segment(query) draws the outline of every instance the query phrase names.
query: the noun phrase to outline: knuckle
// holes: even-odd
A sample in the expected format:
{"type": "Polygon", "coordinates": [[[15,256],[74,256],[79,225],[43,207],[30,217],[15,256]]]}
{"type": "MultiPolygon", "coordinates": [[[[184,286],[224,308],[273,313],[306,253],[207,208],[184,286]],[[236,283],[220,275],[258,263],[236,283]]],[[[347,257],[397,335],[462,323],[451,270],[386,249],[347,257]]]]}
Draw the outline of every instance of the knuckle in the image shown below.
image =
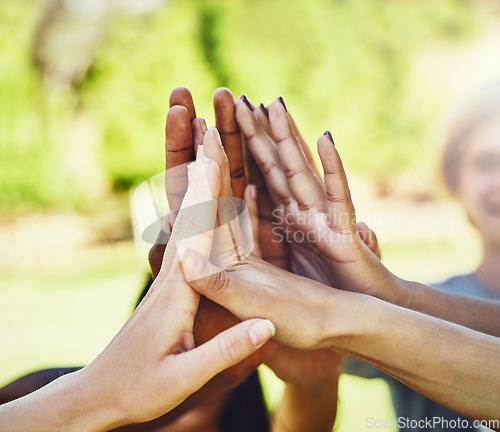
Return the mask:
{"type": "Polygon", "coordinates": [[[289,179],[295,176],[303,174],[308,172],[308,169],[305,167],[302,167],[298,168],[289,168],[284,170],[286,178],[289,179]]]}
{"type": "Polygon", "coordinates": [[[326,200],[332,203],[337,204],[343,204],[349,201],[347,196],[340,196],[327,191],[326,192],[326,200]]]}
{"type": "Polygon", "coordinates": [[[272,159],[270,160],[263,160],[259,165],[259,166],[261,170],[264,175],[268,175],[270,172],[278,167],[279,163],[276,159],[272,159]]]}
{"type": "Polygon", "coordinates": [[[221,338],[219,342],[218,347],[220,357],[224,359],[226,363],[234,363],[239,359],[240,355],[240,348],[238,342],[233,334],[228,334],[224,336],[226,337],[221,338]]]}
{"type": "Polygon", "coordinates": [[[207,287],[210,291],[214,295],[218,297],[222,296],[228,291],[229,285],[229,276],[223,271],[219,271],[211,277],[207,287]]]}

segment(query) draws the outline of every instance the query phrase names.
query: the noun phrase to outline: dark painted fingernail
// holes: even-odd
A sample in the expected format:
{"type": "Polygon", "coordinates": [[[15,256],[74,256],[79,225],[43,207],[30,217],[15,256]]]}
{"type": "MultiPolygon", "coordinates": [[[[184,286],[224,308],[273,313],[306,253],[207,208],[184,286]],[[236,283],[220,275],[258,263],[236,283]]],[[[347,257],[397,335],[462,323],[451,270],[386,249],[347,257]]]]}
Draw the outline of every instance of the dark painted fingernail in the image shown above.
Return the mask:
{"type": "Polygon", "coordinates": [[[265,116],[269,119],[269,113],[268,108],[263,105],[263,103],[261,103],[260,106],[261,110],[264,112],[265,116]]]}
{"type": "Polygon", "coordinates": [[[254,110],[254,107],[245,94],[244,93],[241,97],[242,100],[248,108],[252,111],[254,110]]]}
{"type": "Polygon", "coordinates": [[[288,112],[284,101],[281,95],[278,99],[280,103],[281,103],[284,108],[286,112],[288,112]]]}
{"type": "Polygon", "coordinates": [[[331,141],[334,146],[335,144],[333,138],[330,132],[328,131],[327,130],[324,134],[324,136],[325,136],[331,141]]]}

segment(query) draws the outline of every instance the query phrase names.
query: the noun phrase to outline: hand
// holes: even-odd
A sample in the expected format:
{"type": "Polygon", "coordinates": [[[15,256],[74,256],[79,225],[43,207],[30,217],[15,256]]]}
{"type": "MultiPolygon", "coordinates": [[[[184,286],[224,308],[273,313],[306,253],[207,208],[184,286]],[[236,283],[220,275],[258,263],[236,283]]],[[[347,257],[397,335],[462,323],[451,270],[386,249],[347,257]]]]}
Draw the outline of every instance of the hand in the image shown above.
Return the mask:
{"type": "MultiPolygon", "coordinates": [[[[277,99],[269,107],[270,128],[276,143],[267,135],[257,121],[254,113],[243,104],[237,104],[237,118],[249,148],[265,177],[280,218],[293,242],[303,239],[304,247],[314,251],[317,256],[313,262],[317,273],[323,276],[321,282],[326,283],[323,277],[327,277],[329,284],[344,289],[376,296],[382,299],[404,306],[409,303],[409,293],[404,282],[389,272],[363,242],[356,226],[356,218],[341,160],[331,138],[326,133],[318,142],[318,149],[325,173],[325,189],[316,176],[305,157],[283,104],[277,99]]],[[[306,262],[312,256],[303,254],[306,262]]]]}
{"type": "MultiPolygon", "coordinates": [[[[245,138],[245,143],[250,149],[258,147],[259,151],[253,151],[248,163],[250,182],[258,184],[259,194],[259,212],[262,230],[262,253],[265,260],[300,275],[316,280],[325,284],[331,284],[333,276],[331,268],[321,255],[321,251],[314,244],[304,241],[292,241],[298,239],[284,217],[284,206],[278,193],[267,185],[263,176],[274,178],[274,184],[284,187],[282,191],[288,189],[286,175],[278,166],[279,162],[273,140],[273,136],[268,117],[270,113],[262,104],[255,109],[245,97],[236,101],[236,117],[241,130],[245,138]],[[266,154],[270,151],[274,151],[276,157],[266,154]]],[[[309,168],[313,177],[316,169],[310,152],[294,124],[292,123],[296,135],[304,153],[310,162],[309,168]]],[[[322,187],[318,180],[318,187],[322,187]]]]}
{"type": "MultiPolygon", "coordinates": [[[[126,369],[113,368],[120,377],[126,376],[125,386],[129,383],[135,388],[118,390],[113,388],[113,394],[130,394],[132,400],[139,399],[144,405],[134,403],[125,410],[127,414],[126,423],[150,420],[176,406],[214,375],[214,370],[207,366],[208,357],[213,358],[220,371],[223,364],[229,366],[244,358],[237,349],[233,353],[233,345],[239,344],[235,338],[243,336],[241,330],[223,333],[212,340],[196,348],[193,333],[194,318],[198,307],[199,296],[186,284],[179,269],[177,251],[181,247],[196,247],[198,251],[208,258],[212,242],[210,226],[214,226],[216,219],[216,209],[205,207],[203,214],[192,210],[195,206],[212,201],[212,197],[220,193],[220,173],[216,164],[204,157],[200,147],[196,163],[190,173],[189,186],[173,230],[172,240],[167,245],[161,269],[147,298],[140,305],[124,328],[99,358],[89,366],[86,374],[103,375],[102,364],[119,364],[126,369]],[[159,384],[150,389],[144,375],[145,370],[150,373],[153,381],[159,384]],[[162,370],[154,367],[158,362],[162,370]],[[162,383],[162,377],[168,381],[162,383]],[[225,346],[220,343],[231,343],[225,346]],[[157,361],[165,357],[165,361],[157,361]]],[[[249,347],[247,336],[245,354],[249,354],[261,346],[260,342],[249,347]]],[[[105,380],[111,382],[124,382],[108,371],[105,380]]],[[[216,139],[212,130],[205,135],[205,142],[216,139]]]]}
{"type": "MultiPolygon", "coordinates": [[[[105,349],[91,364],[77,372],[63,376],[37,391],[0,407],[0,423],[9,425],[16,430],[107,430],[132,423],[149,421],[169,412],[221,371],[243,360],[263,345],[274,334],[274,326],[268,321],[253,318],[219,334],[209,341],[195,348],[193,326],[200,296],[185,281],[176,251],[185,247],[194,248],[207,259],[211,251],[213,230],[207,230],[207,225],[214,227],[216,220],[216,210],[212,198],[218,196],[220,188],[220,172],[216,164],[203,156],[203,151],[198,151],[199,156],[189,176],[189,186],[172,233],[177,239],[168,243],[161,269],[149,292],[120,331],[105,349]],[[197,205],[211,203],[202,214],[193,210],[197,205]]],[[[207,132],[205,141],[213,140],[216,135],[207,132]]]]}
{"type": "MultiPolygon", "coordinates": [[[[170,109],[167,116],[165,133],[166,137],[166,190],[170,211],[166,217],[167,223],[150,251],[149,259],[153,276],[155,279],[164,260],[165,247],[187,189],[188,182],[186,166],[194,160],[194,156],[207,130],[205,120],[197,118],[192,96],[187,88],[176,88],[170,96],[170,109]]],[[[232,158],[232,169],[229,178],[225,178],[222,187],[224,196],[231,196],[231,188],[242,192],[245,178],[238,167],[242,167],[240,144],[240,135],[234,117],[234,103],[230,91],[222,88],[215,91],[213,99],[217,125],[220,129],[220,137],[215,129],[210,131],[217,143],[211,141],[205,145],[205,152],[209,157],[214,148],[220,147],[221,141],[232,158]]],[[[275,350],[274,344],[269,343],[264,345],[261,349],[238,364],[218,375],[189,400],[191,406],[199,404],[238,385],[275,350]]],[[[202,296],[194,326],[194,338],[197,346],[205,342],[239,322],[238,318],[217,304],[202,296]]],[[[183,403],[175,412],[181,414],[187,410],[183,403]]],[[[171,421],[172,414],[167,417],[164,422],[171,421]]]]}
{"type": "MultiPolygon", "coordinates": [[[[302,388],[322,388],[329,392],[331,387],[337,388],[338,378],[341,372],[341,366],[344,357],[342,354],[326,349],[307,351],[300,351],[280,345],[266,361],[266,365],[270,367],[276,375],[286,383],[298,385],[302,388]]],[[[262,258],[261,253],[260,244],[264,239],[259,225],[258,200],[257,191],[254,185],[249,185],[245,194],[245,198],[252,223],[252,230],[255,245],[254,253],[257,257],[262,258]]]]}

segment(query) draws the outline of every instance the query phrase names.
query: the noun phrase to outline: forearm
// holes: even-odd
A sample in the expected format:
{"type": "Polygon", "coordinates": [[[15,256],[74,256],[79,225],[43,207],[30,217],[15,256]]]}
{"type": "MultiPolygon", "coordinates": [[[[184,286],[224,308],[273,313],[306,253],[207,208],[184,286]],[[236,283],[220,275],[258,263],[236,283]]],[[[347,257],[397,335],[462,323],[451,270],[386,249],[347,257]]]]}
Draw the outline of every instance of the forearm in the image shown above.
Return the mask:
{"type": "Polygon", "coordinates": [[[475,419],[498,419],[500,415],[500,369],[497,362],[500,357],[500,340],[490,336],[438,319],[386,303],[377,299],[350,293],[339,293],[344,297],[337,302],[336,318],[337,322],[331,346],[367,362],[375,366],[429,398],[465,416],[475,419]],[[345,316],[342,323],[339,316],[345,316]],[[346,311],[339,315],[342,310],[346,311]]]}
{"type": "Polygon", "coordinates": [[[440,291],[415,282],[406,282],[408,289],[411,293],[411,297],[410,308],[417,311],[439,318],[456,323],[461,325],[493,336],[500,337],[500,302],[498,302],[449,293],[440,291]]]}
{"type": "Polygon", "coordinates": [[[273,416],[271,432],[301,432],[306,430],[312,432],[331,432],[336,418],[338,393],[338,375],[319,386],[309,386],[297,384],[286,384],[282,400],[279,406],[273,416]]]}
{"type": "Polygon", "coordinates": [[[19,431],[48,432],[95,431],[108,430],[117,417],[111,410],[107,410],[92,393],[89,385],[78,372],[73,372],[57,379],[36,391],[6,404],[0,406],[0,421],[2,432],[19,431]]]}

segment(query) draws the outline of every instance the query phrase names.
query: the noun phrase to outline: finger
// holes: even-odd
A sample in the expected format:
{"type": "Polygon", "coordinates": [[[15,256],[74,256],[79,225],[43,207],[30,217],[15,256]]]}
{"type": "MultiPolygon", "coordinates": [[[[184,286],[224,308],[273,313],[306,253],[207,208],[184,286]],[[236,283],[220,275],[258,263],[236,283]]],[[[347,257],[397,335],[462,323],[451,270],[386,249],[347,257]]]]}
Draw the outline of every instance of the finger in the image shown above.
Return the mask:
{"type": "Polygon", "coordinates": [[[328,217],[328,221],[331,229],[341,233],[349,233],[354,234],[357,232],[356,225],[356,216],[349,189],[346,176],[341,159],[335,147],[331,134],[327,131],[318,141],[318,150],[323,168],[326,192],[326,209],[328,217]]]}
{"type": "Polygon", "coordinates": [[[178,87],[172,91],[169,101],[170,107],[177,105],[184,106],[188,111],[191,121],[196,117],[196,113],[192,96],[189,90],[185,87],[178,87]]]}
{"type": "Polygon", "coordinates": [[[257,187],[254,185],[248,185],[245,190],[244,198],[247,206],[250,218],[250,225],[252,233],[253,239],[253,246],[254,244],[253,252],[257,257],[262,258],[262,253],[260,243],[259,216],[258,204],[257,197],[257,187]]]}
{"type": "Polygon", "coordinates": [[[216,126],[221,136],[223,146],[229,161],[232,193],[235,198],[242,198],[246,184],[240,132],[235,117],[235,109],[234,100],[230,90],[223,88],[219,88],[214,92],[213,99],[216,123],[216,126]]]}
{"type": "Polygon", "coordinates": [[[305,210],[315,208],[324,212],[324,189],[308,163],[300,144],[293,132],[292,126],[283,104],[279,99],[277,99],[269,105],[269,114],[271,127],[278,151],[279,157],[291,190],[296,201],[300,209],[305,210]]]}
{"type": "Polygon", "coordinates": [[[302,149],[305,155],[310,166],[319,180],[322,182],[322,176],[319,169],[316,164],[313,157],[312,152],[300,133],[293,118],[290,113],[288,113],[289,119],[291,123],[293,132],[299,142],[302,149]]]}
{"type": "Polygon", "coordinates": [[[198,389],[206,382],[218,373],[242,361],[258,350],[266,342],[275,334],[275,328],[271,321],[262,319],[254,318],[240,323],[220,333],[209,341],[190,351],[181,354],[183,367],[189,372],[191,388],[187,390],[191,393],[198,389]]]}
{"type": "Polygon", "coordinates": [[[187,175],[185,165],[194,159],[193,147],[193,143],[191,123],[188,110],[182,106],[173,106],[169,111],[167,115],[166,126],[166,169],[165,186],[170,209],[175,211],[179,210],[183,198],[187,187],[187,175]]]}
{"type": "Polygon", "coordinates": [[[161,272],[168,274],[170,279],[179,274],[175,251],[184,248],[193,248],[204,256],[208,258],[212,247],[213,235],[216,224],[217,210],[214,199],[218,197],[220,190],[220,169],[214,161],[204,156],[203,151],[203,146],[198,146],[197,161],[190,165],[189,174],[189,186],[175,221],[172,231],[172,240],[168,245],[163,260],[161,272]]]}
{"type": "Polygon", "coordinates": [[[219,167],[221,172],[221,184],[220,197],[232,197],[231,184],[232,180],[230,176],[230,163],[222,145],[222,138],[217,128],[212,127],[209,129],[210,137],[207,133],[207,138],[204,143],[204,152],[205,156],[215,161],[219,167]]]}
{"type": "Polygon", "coordinates": [[[235,112],[237,121],[246,143],[254,159],[265,178],[266,182],[271,194],[274,194],[275,205],[280,204],[275,200],[279,200],[287,204],[293,200],[293,196],[279,158],[277,149],[274,143],[260,126],[254,114],[240,98],[237,102],[235,112]]]}
{"type": "Polygon", "coordinates": [[[246,152],[247,157],[246,163],[248,174],[248,181],[256,186],[257,190],[257,195],[260,241],[254,243],[260,246],[261,258],[270,263],[280,268],[288,269],[288,252],[286,242],[284,242],[279,233],[280,224],[275,215],[275,207],[273,203],[279,201],[278,197],[271,198],[271,196],[263,175],[257,165],[250,152],[246,152]]]}
{"type": "Polygon", "coordinates": [[[254,109],[254,113],[257,120],[260,125],[264,131],[269,137],[273,138],[271,127],[269,121],[269,113],[268,108],[267,108],[261,103],[259,106],[254,109]]]}
{"type": "Polygon", "coordinates": [[[154,244],[149,252],[148,258],[152,274],[153,279],[156,278],[160,270],[164,255],[166,246],[168,244],[177,213],[173,211],[166,212],[164,219],[164,223],[160,231],[154,244]]]}
{"type": "Polygon", "coordinates": [[[381,259],[381,252],[378,241],[377,237],[374,231],[369,228],[364,222],[358,222],[357,227],[359,234],[362,240],[365,244],[370,250],[370,251],[375,254],[380,261],[381,259]]]}
{"type": "Polygon", "coordinates": [[[204,136],[207,130],[207,128],[205,120],[201,118],[196,118],[191,121],[192,126],[193,144],[194,151],[196,155],[196,153],[199,145],[202,145],[204,136]]]}

